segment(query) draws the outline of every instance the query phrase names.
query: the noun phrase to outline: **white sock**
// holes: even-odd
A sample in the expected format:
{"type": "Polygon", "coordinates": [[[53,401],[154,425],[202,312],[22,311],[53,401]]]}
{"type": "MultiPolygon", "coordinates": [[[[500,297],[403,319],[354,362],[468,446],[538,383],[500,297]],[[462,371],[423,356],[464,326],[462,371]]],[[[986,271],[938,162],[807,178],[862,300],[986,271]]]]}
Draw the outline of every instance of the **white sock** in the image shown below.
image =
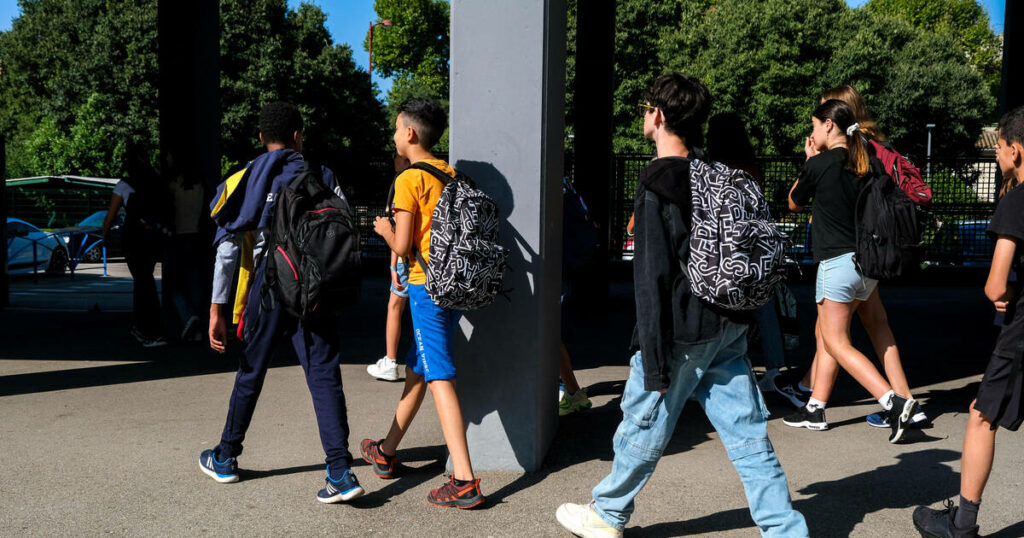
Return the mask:
{"type": "Polygon", "coordinates": [[[827,402],[821,401],[816,399],[812,397],[808,401],[806,406],[809,411],[813,411],[817,409],[825,409],[827,402]]]}
{"type": "Polygon", "coordinates": [[[890,390],[884,394],[878,401],[882,408],[887,411],[892,408],[892,399],[895,394],[894,390],[890,390]]]}
{"type": "Polygon", "coordinates": [[[802,382],[803,381],[798,381],[798,388],[803,391],[806,392],[812,392],[812,388],[810,387],[805,386],[802,382]]]}

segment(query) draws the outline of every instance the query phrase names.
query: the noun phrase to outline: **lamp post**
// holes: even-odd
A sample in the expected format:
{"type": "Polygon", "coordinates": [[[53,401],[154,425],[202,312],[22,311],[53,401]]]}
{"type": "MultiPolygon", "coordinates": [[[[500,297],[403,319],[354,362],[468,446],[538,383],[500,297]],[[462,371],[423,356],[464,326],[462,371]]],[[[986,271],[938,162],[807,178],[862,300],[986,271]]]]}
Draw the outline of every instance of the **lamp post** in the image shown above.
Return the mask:
{"type": "Polygon", "coordinates": [[[931,156],[932,130],[935,128],[936,124],[930,123],[925,125],[928,131],[927,148],[927,154],[926,177],[929,182],[930,180],[931,156]]]}
{"type": "Polygon", "coordinates": [[[372,83],[372,55],[373,33],[374,28],[377,26],[392,27],[392,22],[386,19],[376,22],[370,21],[369,26],[368,51],[369,55],[368,60],[368,72],[372,83]]]}

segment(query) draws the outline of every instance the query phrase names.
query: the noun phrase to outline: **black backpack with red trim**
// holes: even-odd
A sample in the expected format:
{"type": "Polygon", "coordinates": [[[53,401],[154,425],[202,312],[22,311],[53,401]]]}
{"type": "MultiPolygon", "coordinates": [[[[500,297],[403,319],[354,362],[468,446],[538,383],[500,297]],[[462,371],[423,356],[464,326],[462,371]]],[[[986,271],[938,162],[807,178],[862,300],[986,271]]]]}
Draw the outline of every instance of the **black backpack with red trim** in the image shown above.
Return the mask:
{"type": "Polygon", "coordinates": [[[329,313],[358,300],[361,281],[359,241],[359,234],[348,204],[323,184],[319,166],[307,164],[302,173],[280,192],[275,207],[273,221],[266,253],[265,291],[269,289],[284,310],[302,321],[329,313]]]}

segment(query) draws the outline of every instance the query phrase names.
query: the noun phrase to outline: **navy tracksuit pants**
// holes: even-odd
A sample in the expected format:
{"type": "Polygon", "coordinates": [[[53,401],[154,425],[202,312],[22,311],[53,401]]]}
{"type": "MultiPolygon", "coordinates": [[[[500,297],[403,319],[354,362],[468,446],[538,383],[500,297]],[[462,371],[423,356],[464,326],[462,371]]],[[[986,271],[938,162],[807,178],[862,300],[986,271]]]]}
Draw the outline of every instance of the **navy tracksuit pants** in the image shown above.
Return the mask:
{"type": "Polygon", "coordinates": [[[301,322],[278,307],[271,310],[264,310],[260,298],[265,263],[260,263],[252,281],[244,321],[247,326],[243,331],[249,335],[235,380],[226,421],[217,453],[218,458],[235,457],[242,453],[244,437],[251,421],[273,353],[283,340],[290,338],[304,372],[313,403],[322,444],[332,476],[337,477],[352,464],[352,456],[348,449],[348,427],[346,406],[339,366],[340,354],[339,336],[330,316],[317,320],[301,322]]]}

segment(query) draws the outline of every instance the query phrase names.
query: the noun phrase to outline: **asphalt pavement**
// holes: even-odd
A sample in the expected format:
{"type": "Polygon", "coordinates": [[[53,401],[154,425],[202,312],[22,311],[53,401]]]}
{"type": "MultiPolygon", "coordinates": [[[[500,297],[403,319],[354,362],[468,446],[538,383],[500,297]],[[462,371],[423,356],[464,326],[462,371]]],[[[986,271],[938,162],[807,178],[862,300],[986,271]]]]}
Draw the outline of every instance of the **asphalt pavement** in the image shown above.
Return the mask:
{"type": "MultiPolygon", "coordinates": [[[[237,346],[223,357],[196,343],[142,350],[129,337],[130,280],[122,273],[106,277],[80,272],[73,282],[68,276],[12,282],[12,307],[0,312],[0,536],[103,535],[567,536],[553,516],[560,502],[588,502],[590,489],[610,471],[612,435],[621,415],[618,405],[627,371],[628,341],[634,317],[630,283],[613,283],[610,299],[599,306],[569,308],[564,334],[582,384],[588,387],[595,408],[563,418],[542,470],[534,473],[479,472],[488,502],[476,511],[444,510],[426,504],[426,493],[443,482],[446,453],[430,395],[398,453],[405,467],[402,479],[379,480],[360,459],[353,469],[369,494],[351,504],[321,505],[314,498],[325,477],[322,449],[302,371],[289,351],[281,353],[270,372],[240,459],[242,482],[219,485],[198,471],[198,454],[218,442],[237,363],[237,346]]],[[[821,433],[787,427],[779,420],[792,408],[781,398],[769,394],[769,434],[786,472],[796,507],[806,516],[813,536],[916,537],[909,516],[916,505],[936,505],[957,495],[959,460],[966,415],[994,340],[993,314],[981,291],[984,279],[973,273],[941,284],[883,286],[883,295],[912,386],[934,420],[932,426],[912,433],[907,444],[889,445],[887,430],[872,428],[863,421],[878,405],[845,374],[826,413],[832,429],[821,433]]],[[[626,536],[756,536],[740,483],[714,431],[697,405],[688,405],[655,474],[639,496],[626,536]]],[[[361,304],[338,321],[345,349],[342,369],[354,450],[362,438],[384,436],[403,386],[369,379],[364,368],[382,354],[387,280],[367,278],[361,304]]],[[[1003,537],[1024,537],[1024,435],[1002,431],[998,436],[995,465],[981,508],[982,533],[1003,537]]],[[[812,348],[811,286],[797,284],[802,331],[800,348],[788,356],[795,365],[808,362],[812,348]]],[[[864,350],[870,349],[859,328],[854,341],[864,350]]]]}

